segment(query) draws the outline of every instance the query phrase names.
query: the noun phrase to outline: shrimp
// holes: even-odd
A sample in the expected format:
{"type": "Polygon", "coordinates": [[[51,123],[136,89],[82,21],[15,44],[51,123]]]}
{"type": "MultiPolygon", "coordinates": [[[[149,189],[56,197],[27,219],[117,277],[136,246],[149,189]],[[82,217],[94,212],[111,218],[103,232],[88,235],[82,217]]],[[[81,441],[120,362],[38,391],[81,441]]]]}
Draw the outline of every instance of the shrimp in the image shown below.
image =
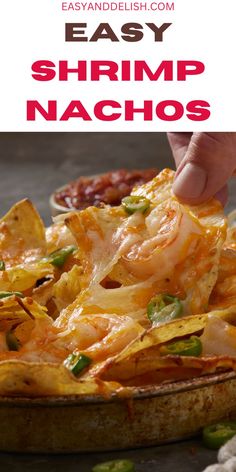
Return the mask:
{"type": "Polygon", "coordinates": [[[146,218],[146,231],[143,236],[144,239],[132,245],[123,257],[124,264],[132,274],[141,279],[146,278],[156,273],[159,279],[166,277],[171,274],[176,264],[180,263],[194,251],[198,240],[198,236],[202,236],[203,232],[197,220],[185,211],[183,206],[176,201],[171,201],[167,204],[163,205],[154,208],[146,218]]]}
{"type": "Polygon", "coordinates": [[[45,319],[39,319],[35,320],[34,328],[32,329],[29,340],[22,346],[18,353],[18,357],[22,360],[33,362],[52,362],[61,363],[69,353],[68,347],[59,341],[58,334],[58,330],[54,327],[51,318],[45,319]]]}
{"type": "Polygon", "coordinates": [[[67,329],[62,330],[58,335],[58,337],[67,347],[71,351],[77,350],[87,354],[91,358],[97,362],[112,356],[120,352],[144,330],[138,322],[127,316],[120,316],[113,314],[99,314],[78,316],[76,309],[68,321],[67,329]]]}
{"type": "Polygon", "coordinates": [[[24,322],[17,327],[13,332],[14,339],[19,339],[17,337],[19,329],[27,331],[24,343],[22,340],[18,342],[17,350],[9,350],[6,341],[6,333],[1,331],[0,336],[1,341],[0,346],[0,360],[11,359],[19,359],[30,362],[62,362],[68,352],[65,346],[58,343],[57,338],[58,330],[53,327],[52,320],[48,317],[43,318],[39,318],[32,321],[32,325],[24,327],[23,325],[29,322],[24,322]]]}
{"type": "Polygon", "coordinates": [[[63,362],[68,355],[75,351],[86,353],[94,361],[98,362],[119,353],[144,330],[138,323],[127,316],[120,316],[107,314],[82,316],[78,317],[76,311],[69,321],[66,329],[61,329],[57,327],[57,323],[52,320],[48,317],[35,319],[32,324],[26,337],[26,342],[21,344],[18,351],[9,351],[7,346],[5,333],[0,333],[0,360],[11,358],[31,362],[46,362],[59,363],[63,362]]]}

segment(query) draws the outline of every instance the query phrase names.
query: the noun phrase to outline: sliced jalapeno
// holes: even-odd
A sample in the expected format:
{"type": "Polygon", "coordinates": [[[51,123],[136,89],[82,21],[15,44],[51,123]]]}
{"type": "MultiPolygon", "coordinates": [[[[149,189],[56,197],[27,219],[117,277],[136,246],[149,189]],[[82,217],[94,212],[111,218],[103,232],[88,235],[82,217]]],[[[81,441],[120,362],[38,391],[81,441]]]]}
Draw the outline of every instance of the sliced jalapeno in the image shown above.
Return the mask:
{"type": "Polygon", "coordinates": [[[168,294],[161,294],[152,298],[147,307],[147,313],[149,320],[153,323],[160,324],[169,322],[181,316],[183,310],[183,306],[179,298],[173,296],[168,294]]]}
{"type": "Polygon", "coordinates": [[[200,339],[196,336],[192,336],[188,339],[184,339],[176,342],[170,343],[160,348],[160,354],[163,355],[170,355],[189,356],[198,357],[201,355],[202,351],[202,344],[200,339]]]}
{"type": "Polygon", "coordinates": [[[19,297],[22,298],[24,297],[23,293],[19,292],[4,291],[0,291],[0,299],[6,298],[14,295],[19,297]]]}
{"type": "Polygon", "coordinates": [[[114,460],[112,461],[106,462],[98,464],[93,467],[92,472],[135,472],[135,467],[133,462],[129,460],[114,460]]]}
{"type": "Polygon", "coordinates": [[[85,368],[91,364],[92,360],[87,356],[83,354],[79,353],[78,354],[72,353],[65,359],[64,363],[65,367],[69,370],[76,376],[78,376],[85,368]]]}
{"type": "Polygon", "coordinates": [[[6,333],[6,342],[9,350],[12,351],[18,351],[20,349],[21,345],[19,341],[13,332],[11,330],[6,333]]]}
{"type": "Polygon", "coordinates": [[[48,262],[55,266],[56,267],[60,268],[65,264],[67,257],[77,250],[76,246],[71,245],[57,250],[53,252],[43,259],[43,262],[48,262]]]}
{"type": "Polygon", "coordinates": [[[132,214],[138,211],[139,212],[144,213],[149,209],[150,205],[150,200],[144,197],[140,196],[127,196],[122,199],[122,205],[125,210],[128,214],[132,214]]]}
{"type": "Polygon", "coordinates": [[[234,421],[223,421],[225,422],[220,422],[216,424],[211,425],[204,428],[202,433],[203,441],[205,446],[211,449],[218,449],[236,434],[236,422],[234,421]]]}
{"type": "Polygon", "coordinates": [[[0,271],[4,271],[6,267],[5,266],[5,262],[2,260],[0,260],[0,271]]]}

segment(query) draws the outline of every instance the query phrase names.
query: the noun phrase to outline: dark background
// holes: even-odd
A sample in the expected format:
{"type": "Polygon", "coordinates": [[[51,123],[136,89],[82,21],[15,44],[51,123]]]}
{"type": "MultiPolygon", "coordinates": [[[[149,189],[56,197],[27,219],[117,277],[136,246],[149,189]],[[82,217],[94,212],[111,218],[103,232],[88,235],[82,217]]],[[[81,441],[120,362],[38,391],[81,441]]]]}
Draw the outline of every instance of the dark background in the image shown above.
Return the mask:
{"type": "Polygon", "coordinates": [[[0,211],[1,215],[5,213],[13,203],[27,196],[33,201],[48,224],[50,220],[50,216],[48,201],[51,192],[65,183],[81,175],[95,174],[108,170],[124,167],[131,168],[158,167],[174,166],[165,133],[0,133],[0,211]]]}

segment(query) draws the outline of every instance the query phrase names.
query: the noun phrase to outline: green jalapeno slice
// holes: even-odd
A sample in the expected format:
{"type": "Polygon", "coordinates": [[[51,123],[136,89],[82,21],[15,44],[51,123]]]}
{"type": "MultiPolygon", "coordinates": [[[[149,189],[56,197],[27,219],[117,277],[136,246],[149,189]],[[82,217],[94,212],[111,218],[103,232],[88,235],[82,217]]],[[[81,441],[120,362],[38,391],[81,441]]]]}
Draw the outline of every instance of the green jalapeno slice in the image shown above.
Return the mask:
{"type": "Polygon", "coordinates": [[[216,424],[211,425],[204,428],[203,431],[202,435],[204,444],[207,448],[214,449],[218,449],[223,445],[236,434],[236,422],[234,421],[224,421],[216,424]]]}
{"type": "Polygon", "coordinates": [[[22,298],[24,297],[23,293],[19,292],[9,291],[0,291],[0,299],[3,299],[14,295],[18,297],[22,298]]]}
{"type": "Polygon", "coordinates": [[[6,342],[9,350],[12,351],[18,351],[20,349],[21,345],[19,341],[12,330],[9,330],[6,334],[6,342]]]}
{"type": "Polygon", "coordinates": [[[92,472],[135,472],[135,467],[133,462],[129,460],[115,460],[107,462],[95,465],[92,470],[92,472]]]}
{"type": "Polygon", "coordinates": [[[6,263],[2,260],[0,260],[0,271],[4,271],[6,269],[5,264],[6,263]]]}
{"type": "Polygon", "coordinates": [[[43,262],[48,262],[58,268],[62,268],[65,263],[69,255],[70,255],[76,251],[77,247],[72,245],[57,250],[53,252],[43,259],[43,262]]]}
{"type": "Polygon", "coordinates": [[[147,315],[149,319],[152,323],[160,324],[169,322],[181,316],[183,311],[183,307],[182,303],[179,298],[168,294],[159,294],[151,299],[147,307],[147,315]]]}
{"type": "Polygon", "coordinates": [[[190,338],[181,340],[165,345],[160,348],[160,354],[163,355],[170,355],[189,356],[198,357],[201,355],[202,351],[202,344],[200,338],[196,336],[191,336],[190,338]]]}
{"type": "Polygon", "coordinates": [[[66,358],[64,362],[64,366],[73,373],[73,375],[77,376],[87,367],[91,364],[92,360],[87,356],[83,354],[79,353],[72,353],[66,358]]]}
{"type": "Polygon", "coordinates": [[[150,205],[150,200],[144,197],[140,196],[127,196],[122,199],[122,205],[124,209],[128,214],[132,214],[138,211],[139,212],[144,213],[149,209],[150,205]]]}

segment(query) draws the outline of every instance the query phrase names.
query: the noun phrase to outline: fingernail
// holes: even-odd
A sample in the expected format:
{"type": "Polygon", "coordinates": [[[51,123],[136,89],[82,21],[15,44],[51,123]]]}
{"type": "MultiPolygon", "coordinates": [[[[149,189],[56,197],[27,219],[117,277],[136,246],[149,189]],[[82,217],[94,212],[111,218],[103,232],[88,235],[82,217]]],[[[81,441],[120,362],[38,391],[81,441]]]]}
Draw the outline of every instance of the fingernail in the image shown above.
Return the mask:
{"type": "Polygon", "coordinates": [[[192,163],[187,163],[182,170],[175,180],[173,184],[173,190],[176,195],[184,199],[188,199],[199,198],[202,194],[205,189],[207,181],[207,175],[206,171],[202,168],[192,163]]]}

